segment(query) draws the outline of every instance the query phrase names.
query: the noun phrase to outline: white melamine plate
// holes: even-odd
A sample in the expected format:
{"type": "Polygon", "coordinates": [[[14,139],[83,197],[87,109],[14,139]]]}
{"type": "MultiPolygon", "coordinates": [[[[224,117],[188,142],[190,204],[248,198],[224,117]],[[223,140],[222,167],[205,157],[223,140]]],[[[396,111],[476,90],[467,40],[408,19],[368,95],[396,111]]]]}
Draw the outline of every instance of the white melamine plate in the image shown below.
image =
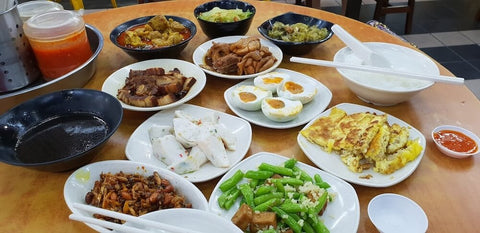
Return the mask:
{"type": "Polygon", "coordinates": [[[304,105],[301,113],[293,120],[286,122],[276,122],[269,119],[263,114],[261,110],[257,111],[246,111],[234,106],[232,98],[232,93],[235,89],[237,87],[241,85],[253,85],[253,78],[245,80],[231,87],[224,92],[224,97],[227,104],[232,111],[237,115],[245,119],[253,124],[269,128],[280,129],[292,128],[307,123],[318,115],[327,108],[332,98],[332,93],[328,88],[321,83],[307,75],[286,69],[279,68],[273,71],[276,72],[285,73],[289,75],[291,80],[308,85],[317,87],[317,93],[314,99],[310,102],[304,105]]]}
{"type": "Polygon", "coordinates": [[[202,67],[205,63],[204,61],[205,55],[210,48],[213,44],[213,42],[220,43],[232,43],[236,42],[242,38],[245,38],[249,36],[229,36],[223,37],[213,39],[202,44],[194,51],[193,56],[193,62],[198,66],[205,72],[214,76],[223,78],[232,79],[244,79],[253,77],[270,72],[279,66],[283,58],[283,54],[280,48],[271,42],[267,40],[260,38],[260,42],[262,46],[268,46],[269,50],[277,60],[272,67],[264,71],[255,74],[247,75],[228,75],[216,72],[202,67]]]}
{"type": "MultiPolygon", "coordinates": [[[[335,175],[349,182],[365,186],[374,187],[388,187],[396,184],[402,181],[412,174],[419,164],[424,154],[426,146],[426,139],[422,133],[405,122],[388,114],[387,116],[387,120],[390,125],[396,123],[409,129],[410,133],[409,139],[418,139],[420,144],[423,148],[419,156],[414,160],[408,163],[402,168],[389,175],[380,174],[371,169],[365,170],[360,173],[353,172],[341,161],[340,156],[334,153],[328,153],[319,146],[308,141],[304,136],[299,133],[297,139],[299,145],[309,159],[316,165],[323,170],[335,175]],[[364,177],[370,177],[368,179],[364,177]]],[[[380,115],[385,113],[375,109],[359,105],[347,103],[344,103],[334,106],[345,111],[349,114],[361,112],[366,112],[375,113],[380,115]]],[[[305,126],[302,130],[310,126],[317,119],[321,117],[328,116],[330,113],[331,109],[329,109],[305,126]]]]}
{"type": "MultiPolygon", "coordinates": [[[[331,233],[357,232],[360,216],[360,209],[358,197],[353,187],[346,182],[328,173],[324,172],[319,169],[297,161],[297,166],[313,177],[314,174],[319,174],[324,181],[330,184],[329,193],[335,193],[333,201],[328,203],[327,207],[321,218],[324,222],[325,226],[329,229],[331,233]]],[[[240,205],[240,199],[238,199],[234,205],[228,211],[219,207],[217,200],[222,193],[219,187],[225,180],[229,178],[238,170],[245,172],[249,170],[257,170],[259,165],[264,162],[274,165],[280,165],[289,158],[275,154],[266,152],[260,152],[247,158],[238,164],[222,177],[222,179],[218,182],[211,195],[209,201],[209,211],[213,213],[229,219],[235,214],[240,205]]]]}
{"type": "Polygon", "coordinates": [[[175,68],[179,69],[182,74],[186,77],[194,77],[196,81],[187,94],[182,99],[167,105],[152,107],[139,107],[126,104],[120,101],[124,109],[135,111],[157,111],[174,107],[186,102],[197,96],[202,91],[206,84],[206,75],[199,67],[191,63],[182,60],[172,59],[155,59],[138,62],[128,65],[112,73],[104,82],[101,90],[115,97],[117,97],[118,90],[124,87],[126,78],[128,77],[130,70],[143,70],[157,67],[165,69],[166,72],[173,70],[175,68]]]}
{"type": "MultiPolygon", "coordinates": [[[[183,195],[189,203],[192,203],[192,208],[202,210],[208,210],[208,204],[206,199],[202,192],[194,185],[182,177],[168,170],[147,164],[124,160],[110,160],[108,161],[102,161],[86,165],[78,169],[71,174],[66,181],[64,187],[64,198],[67,205],[73,213],[85,216],[91,216],[91,213],[74,208],[72,203],[78,203],[85,204],[85,195],[93,189],[95,181],[100,180],[100,173],[117,173],[121,171],[125,173],[136,173],[144,176],[148,176],[152,175],[154,171],[158,172],[161,178],[169,180],[172,185],[178,194],[183,195]]],[[[93,224],[86,224],[97,231],[105,231],[106,229],[93,224]]]]}
{"type": "Polygon", "coordinates": [[[125,151],[126,155],[129,160],[151,164],[155,166],[166,168],[167,166],[153,155],[152,147],[150,141],[148,130],[154,125],[166,125],[173,126],[173,119],[176,110],[181,110],[194,117],[200,118],[208,113],[217,112],[219,117],[219,123],[225,125],[228,130],[233,133],[236,138],[236,150],[232,151],[227,150],[227,155],[230,161],[231,166],[228,168],[220,168],[213,166],[209,161],[205,164],[197,171],[181,175],[191,182],[203,182],[217,177],[227,172],[230,168],[243,159],[249,149],[252,138],[252,132],[250,124],[246,121],[237,117],[210,109],[188,104],[184,104],[176,108],[165,110],[155,114],[140,125],[134,132],[129,139],[125,151]]]}

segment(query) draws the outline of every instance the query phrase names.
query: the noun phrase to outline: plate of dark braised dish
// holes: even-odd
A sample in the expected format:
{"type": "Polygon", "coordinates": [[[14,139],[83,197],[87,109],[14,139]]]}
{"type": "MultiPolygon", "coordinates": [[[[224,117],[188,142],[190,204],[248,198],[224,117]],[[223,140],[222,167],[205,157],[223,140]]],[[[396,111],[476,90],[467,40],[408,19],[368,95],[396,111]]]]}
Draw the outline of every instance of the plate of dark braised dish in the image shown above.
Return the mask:
{"type": "Polygon", "coordinates": [[[172,59],[152,59],[128,65],[112,73],[105,81],[102,87],[102,91],[118,98],[124,109],[136,111],[157,111],[177,106],[190,100],[200,93],[203,89],[206,83],[206,75],[200,68],[191,63],[182,60],[172,59]]]}
{"type": "MultiPolygon", "coordinates": [[[[88,164],[74,171],[65,182],[64,189],[64,196],[65,202],[69,208],[73,213],[86,216],[92,214],[86,211],[75,208],[72,204],[76,203],[85,204],[118,212],[135,216],[139,216],[157,211],[178,208],[184,208],[202,210],[208,210],[208,203],[204,195],[195,185],[178,175],[165,169],[147,164],[123,160],[109,160],[88,164]]],[[[99,215],[94,217],[104,220],[117,223],[121,220],[99,215]]],[[[100,232],[107,230],[97,225],[87,224],[87,225],[100,232]]]]}
{"type": "Polygon", "coordinates": [[[255,77],[259,75],[267,73],[278,67],[282,60],[283,54],[279,47],[267,40],[256,37],[248,36],[229,36],[218,38],[205,42],[196,49],[193,54],[193,62],[201,68],[205,72],[214,76],[230,79],[243,79],[255,77]]]}

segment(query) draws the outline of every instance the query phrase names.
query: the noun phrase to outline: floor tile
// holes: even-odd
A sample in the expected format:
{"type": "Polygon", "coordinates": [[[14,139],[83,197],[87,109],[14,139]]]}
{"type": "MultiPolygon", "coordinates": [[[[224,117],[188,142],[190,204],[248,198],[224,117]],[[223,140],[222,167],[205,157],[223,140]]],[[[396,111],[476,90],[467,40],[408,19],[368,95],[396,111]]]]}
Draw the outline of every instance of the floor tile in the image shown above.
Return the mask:
{"type": "Polygon", "coordinates": [[[443,44],[429,33],[424,33],[426,34],[415,34],[403,35],[403,38],[410,42],[414,44],[419,48],[439,47],[443,46],[443,44]]]}
{"type": "Polygon", "coordinates": [[[436,38],[442,43],[447,46],[463,45],[468,44],[473,44],[474,42],[459,32],[457,31],[453,31],[455,32],[448,32],[432,33],[432,35],[436,38]]]}
{"type": "Polygon", "coordinates": [[[421,50],[430,56],[437,61],[441,63],[444,62],[462,62],[463,60],[460,56],[447,47],[433,47],[431,48],[421,48],[421,50]]]}
{"type": "Polygon", "coordinates": [[[465,85],[471,90],[473,94],[477,96],[478,99],[480,96],[480,79],[475,79],[473,80],[465,80],[465,85]]]}
{"type": "Polygon", "coordinates": [[[465,31],[460,31],[461,35],[462,34],[471,40],[475,43],[480,44],[480,30],[469,30],[465,31]]]}
{"type": "Polygon", "coordinates": [[[452,50],[465,60],[469,60],[478,59],[480,60],[480,46],[476,44],[471,44],[473,45],[452,46],[448,46],[450,47],[448,48],[452,50]]]}
{"type": "Polygon", "coordinates": [[[444,66],[446,68],[456,76],[461,77],[467,80],[474,79],[479,79],[480,77],[480,72],[476,69],[470,64],[464,61],[455,61],[453,62],[440,62],[440,64],[444,66]]]}

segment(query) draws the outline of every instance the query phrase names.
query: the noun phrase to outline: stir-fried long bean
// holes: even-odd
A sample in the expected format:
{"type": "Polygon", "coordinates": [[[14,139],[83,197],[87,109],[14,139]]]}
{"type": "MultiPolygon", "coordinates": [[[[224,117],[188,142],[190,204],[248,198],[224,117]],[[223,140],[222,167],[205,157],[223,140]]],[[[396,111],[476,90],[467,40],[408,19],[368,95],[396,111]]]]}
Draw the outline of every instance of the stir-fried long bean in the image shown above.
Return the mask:
{"type": "MultiPolygon", "coordinates": [[[[323,181],[319,174],[310,175],[297,165],[297,160],[293,159],[288,159],[283,164],[277,165],[266,163],[262,163],[258,166],[258,170],[236,171],[233,176],[221,183],[219,187],[223,193],[218,199],[218,203],[221,208],[228,210],[240,197],[240,203],[248,205],[252,212],[256,213],[263,212],[270,212],[275,213],[276,219],[275,226],[269,226],[262,229],[262,232],[279,232],[279,229],[289,228],[296,233],[320,233],[329,232],[320,217],[327,206],[328,202],[332,200],[327,190],[330,186],[327,182],[323,181]]],[[[250,229],[249,232],[257,232],[250,229]]]]}

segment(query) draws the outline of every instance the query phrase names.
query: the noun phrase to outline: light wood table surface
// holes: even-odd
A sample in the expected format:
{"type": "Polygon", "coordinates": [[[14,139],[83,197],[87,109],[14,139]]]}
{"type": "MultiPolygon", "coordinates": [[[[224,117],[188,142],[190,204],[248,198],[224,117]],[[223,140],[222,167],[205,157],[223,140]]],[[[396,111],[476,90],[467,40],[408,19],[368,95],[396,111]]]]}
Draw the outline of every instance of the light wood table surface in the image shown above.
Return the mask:
{"type": "MultiPolygon", "coordinates": [[[[304,73],[320,81],[332,91],[333,97],[329,107],[342,103],[353,103],[373,107],[396,117],[410,124],[424,134],[427,139],[427,146],[425,154],[419,166],[411,176],[399,184],[385,188],[375,188],[353,185],[360,201],[360,220],[358,232],[376,232],[375,228],[368,218],[367,205],[372,198],[383,193],[397,193],[415,200],[425,211],[429,220],[428,232],[478,232],[480,228],[478,217],[480,202],[480,172],[479,157],[472,157],[465,159],[456,159],[445,156],[438,151],[430,136],[431,130],[442,124],[460,125],[480,135],[480,102],[466,87],[443,84],[437,84],[417,95],[408,102],[389,107],[379,107],[364,103],[348,89],[334,68],[289,63],[289,57],[285,56],[280,67],[304,73]]],[[[71,172],[53,173],[31,170],[0,163],[0,232],[94,232],[84,224],[69,220],[70,211],[63,200],[63,186],[71,172]]],[[[193,9],[203,1],[193,1],[169,1],[136,5],[107,10],[85,15],[86,23],[92,25],[101,31],[105,40],[104,48],[98,57],[96,73],[84,88],[100,90],[105,79],[116,70],[137,61],[130,57],[110,42],[109,33],[116,26],[125,21],[142,16],[161,14],[178,16],[190,19],[197,25],[198,32],[178,58],[191,62],[194,49],[209,39],[203,33],[193,15],[193,9]]],[[[247,35],[260,36],[256,28],[267,19],[289,11],[314,16],[340,25],[363,42],[378,41],[411,46],[397,38],[363,23],[338,15],[315,9],[288,4],[263,1],[248,1],[256,7],[257,13],[247,35]]],[[[246,156],[264,151],[276,153],[288,157],[294,156],[301,161],[313,165],[304,154],[296,142],[296,137],[302,126],[290,129],[275,130],[252,125],[253,135],[251,146],[246,156]]],[[[125,148],[128,139],[135,129],[155,112],[134,112],[126,110],[120,127],[98,154],[92,162],[116,159],[126,159],[125,148]]],[[[223,91],[242,80],[230,80],[208,76],[206,86],[200,94],[188,103],[198,105],[234,115],[223,100],[223,91]]],[[[330,40],[317,47],[304,57],[332,60],[335,53],[345,45],[334,35],[330,40]]],[[[218,179],[196,184],[208,199],[218,179]]],[[[452,75],[449,71],[439,65],[442,75],[452,75]]]]}

